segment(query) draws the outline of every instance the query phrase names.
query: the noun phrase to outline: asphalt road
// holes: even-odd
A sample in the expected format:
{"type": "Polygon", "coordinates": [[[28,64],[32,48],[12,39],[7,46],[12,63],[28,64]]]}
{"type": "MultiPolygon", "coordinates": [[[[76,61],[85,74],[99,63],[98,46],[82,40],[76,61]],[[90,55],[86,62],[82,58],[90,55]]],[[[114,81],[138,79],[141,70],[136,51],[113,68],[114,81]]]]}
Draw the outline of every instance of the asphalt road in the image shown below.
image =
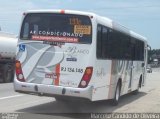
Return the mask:
{"type": "Polygon", "coordinates": [[[83,101],[77,102],[66,102],[68,103],[55,101],[55,99],[50,97],[42,97],[31,95],[22,94],[14,92],[13,85],[12,83],[0,84],[0,112],[3,113],[22,113],[21,118],[30,118],[44,119],[42,118],[49,119],[54,118],[58,119],[65,118],[63,119],[76,118],[85,115],[80,113],[109,113],[116,112],[121,113],[125,112],[130,113],[136,113],[134,112],[141,113],[146,112],[160,113],[160,71],[159,69],[155,69],[154,68],[153,73],[148,73],[146,86],[142,88],[138,94],[139,95],[128,94],[124,96],[121,97],[120,101],[118,106],[111,106],[109,102],[109,101],[87,102],[83,101]]]}

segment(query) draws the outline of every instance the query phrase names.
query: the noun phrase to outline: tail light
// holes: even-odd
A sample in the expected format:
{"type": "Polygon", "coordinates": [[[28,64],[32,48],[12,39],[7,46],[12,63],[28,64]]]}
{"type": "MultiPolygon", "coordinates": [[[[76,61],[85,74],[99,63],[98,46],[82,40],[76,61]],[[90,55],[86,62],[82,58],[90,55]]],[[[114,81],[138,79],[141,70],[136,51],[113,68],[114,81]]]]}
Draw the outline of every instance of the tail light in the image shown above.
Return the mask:
{"type": "Polygon", "coordinates": [[[90,80],[92,76],[93,68],[94,67],[87,67],[83,76],[78,87],[80,88],[84,88],[87,87],[90,80]]]}
{"type": "Polygon", "coordinates": [[[18,80],[22,82],[25,82],[24,76],[22,70],[21,64],[19,60],[18,62],[16,59],[16,66],[15,64],[16,70],[16,75],[18,80]]]}

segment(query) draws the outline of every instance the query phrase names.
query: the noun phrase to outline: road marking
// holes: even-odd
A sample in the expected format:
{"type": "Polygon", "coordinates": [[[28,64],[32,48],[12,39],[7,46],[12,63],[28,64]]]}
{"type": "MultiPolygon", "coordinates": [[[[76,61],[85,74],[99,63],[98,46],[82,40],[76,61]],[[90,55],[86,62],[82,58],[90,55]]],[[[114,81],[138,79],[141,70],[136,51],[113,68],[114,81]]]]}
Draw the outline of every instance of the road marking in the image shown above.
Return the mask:
{"type": "Polygon", "coordinates": [[[23,96],[25,95],[13,95],[13,96],[1,97],[0,100],[12,98],[23,96]]]}

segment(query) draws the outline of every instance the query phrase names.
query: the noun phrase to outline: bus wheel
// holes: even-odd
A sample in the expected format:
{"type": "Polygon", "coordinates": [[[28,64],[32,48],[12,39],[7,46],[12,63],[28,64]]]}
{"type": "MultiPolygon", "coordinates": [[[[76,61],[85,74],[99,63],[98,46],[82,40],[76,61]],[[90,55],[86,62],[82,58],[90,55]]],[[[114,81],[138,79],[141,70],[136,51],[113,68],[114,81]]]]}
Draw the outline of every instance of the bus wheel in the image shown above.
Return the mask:
{"type": "Polygon", "coordinates": [[[138,88],[134,91],[133,90],[132,94],[137,95],[139,92],[140,87],[141,89],[142,79],[141,77],[138,84],[138,88]]]}
{"type": "Polygon", "coordinates": [[[114,98],[112,100],[112,105],[114,106],[118,105],[119,100],[120,96],[121,87],[120,82],[118,82],[116,88],[114,98]]]}

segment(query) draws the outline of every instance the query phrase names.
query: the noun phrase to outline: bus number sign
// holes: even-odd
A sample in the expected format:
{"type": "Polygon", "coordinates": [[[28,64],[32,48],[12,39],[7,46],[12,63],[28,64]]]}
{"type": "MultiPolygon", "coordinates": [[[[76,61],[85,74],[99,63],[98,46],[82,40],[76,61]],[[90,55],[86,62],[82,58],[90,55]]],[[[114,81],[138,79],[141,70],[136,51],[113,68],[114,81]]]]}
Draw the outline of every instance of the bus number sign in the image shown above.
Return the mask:
{"type": "Polygon", "coordinates": [[[75,25],[74,28],[74,33],[77,34],[83,34],[90,35],[91,33],[91,26],[89,25],[75,25]]]}
{"type": "Polygon", "coordinates": [[[80,25],[81,24],[81,20],[80,20],[77,18],[71,18],[69,19],[70,25],[80,25]]]}

